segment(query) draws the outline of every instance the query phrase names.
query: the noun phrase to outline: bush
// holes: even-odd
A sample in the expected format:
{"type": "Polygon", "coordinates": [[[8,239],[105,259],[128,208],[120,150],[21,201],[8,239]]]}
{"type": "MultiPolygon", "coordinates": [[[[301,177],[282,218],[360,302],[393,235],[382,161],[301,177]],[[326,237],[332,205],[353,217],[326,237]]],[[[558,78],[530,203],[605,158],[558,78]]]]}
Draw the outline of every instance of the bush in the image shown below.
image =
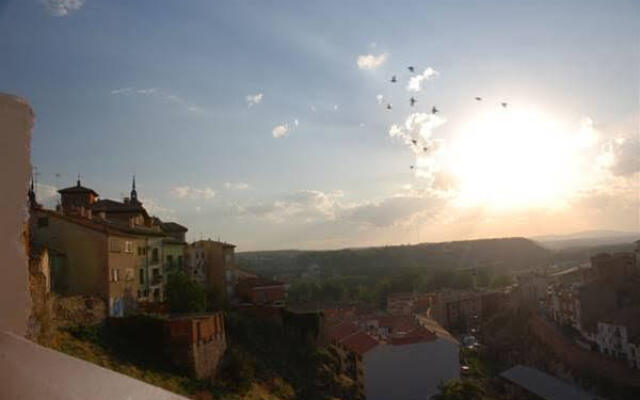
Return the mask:
{"type": "Polygon", "coordinates": [[[245,392],[250,389],[255,377],[255,361],[249,353],[236,347],[232,347],[227,350],[223,359],[219,373],[221,380],[225,382],[230,389],[240,392],[245,392]]]}

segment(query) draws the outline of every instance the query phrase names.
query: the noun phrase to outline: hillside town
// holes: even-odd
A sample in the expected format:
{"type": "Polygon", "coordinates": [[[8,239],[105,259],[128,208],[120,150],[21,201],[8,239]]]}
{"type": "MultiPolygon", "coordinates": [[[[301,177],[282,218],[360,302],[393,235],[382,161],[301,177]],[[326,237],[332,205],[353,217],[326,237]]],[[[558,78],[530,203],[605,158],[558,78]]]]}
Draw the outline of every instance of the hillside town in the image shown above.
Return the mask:
{"type": "MultiPolygon", "coordinates": [[[[157,347],[176,367],[188,372],[194,379],[216,382],[230,341],[225,320],[231,311],[299,333],[318,348],[326,348],[336,361],[333,373],[347,380],[351,389],[344,397],[371,400],[428,398],[438,395],[444,382],[464,380],[473,375],[467,354],[484,350],[485,328],[495,316],[508,310],[529,309],[554,324],[565,334],[571,329],[567,343],[612,359],[623,361],[628,368],[640,369],[640,241],[636,242],[636,252],[593,255],[590,263],[565,269],[543,268],[518,273],[516,283],[500,288],[451,289],[444,287],[432,292],[397,292],[387,295],[385,309],[359,304],[286,303],[288,284],[237,267],[234,244],[209,239],[186,242],[187,227],[149,215],[139,198],[134,177],[129,196],[120,201],[105,199],[78,179],[75,185],[59,190],[60,199],[56,209],[47,209],[38,203],[33,185],[28,192],[31,295],[34,299],[32,337],[43,336],[46,325],[42,310],[49,307],[58,325],[109,323],[124,332],[131,328],[130,318],[148,315],[159,317],[162,325],[149,331],[157,342],[157,347]],[[206,293],[206,307],[194,313],[189,309],[172,309],[170,282],[177,273],[206,293]],[[308,331],[309,320],[315,328],[308,331]]],[[[526,382],[538,374],[551,386],[557,379],[536,369],[516,365],[501,375],[502,384],[522,393],[532,393],[547,398],[526,382]]],[[[463,273],[476,277],[477,271],[471,268],[463,273]]],[[[569,385],[565,390],[579,390],[569,385]]]]}

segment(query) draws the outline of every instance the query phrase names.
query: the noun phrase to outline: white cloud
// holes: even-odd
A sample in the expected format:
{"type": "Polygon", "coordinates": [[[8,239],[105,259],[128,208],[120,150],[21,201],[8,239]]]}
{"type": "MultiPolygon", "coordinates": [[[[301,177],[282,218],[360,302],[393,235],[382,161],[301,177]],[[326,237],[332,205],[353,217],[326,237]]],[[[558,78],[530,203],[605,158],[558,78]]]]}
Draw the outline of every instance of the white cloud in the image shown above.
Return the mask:
{"type": "Polygon", "coordinates": [[[154,198],[140,197],[140,201],[142,202],[144,207],[149,214],[157,217],[163,220],[177,220],[176,211],[172,209],[161,206],[158,201],[154,198]]]}
{"type": "Polygon", "coordinates": [[[422,84],[438,75],[437,71],[430,67],[427,67],[423,73],[411,77],[407,85],[407,91],[417,92],[422,91],[422,84]]]}
{"type": "Polygon", "coordinates": [[[258,104],[262,101],[263,97],[263,93],[256,93],[258,94],[251,95],[247,95],[245,98],[247,105],[250,109],[253,106],[258,104]]]}
{"type": "Polygon", "coordinates": [[[190,199],[194,200],[199,199],[211,199],[216,196],[216,192],[211,188],[207,187],[198,188],[186,185],[184,186],[177,186],[172,188],[171,192],[173,196],[181,199],[190,199]]]}
{"type": "Polygon", "coordinates": [[[383,64],[386,61],[387,55],[383,53],[379,55],[370,54],[364,55],[359,55],[357,59],[357,64],[359,69],[364,69],[371,70],[376,68],[383,64]]]}
{"type": "Polygon", "coordinates": [[[41,183],[37,183],[35,187],[36,197],[36,201],[41,204],[46,208],[54,208],[57,204],[58,198],[57,187],[50,185],[41,183]]]}
{"type": "Polygon", "coordinates": [[[72,12],[80,9],[84,4],[84,0],[42,0],[45,6],[51,15],[56,16],[65,16],[72,12]]]}
{"type": "Polygon", "coordinates": [[[299,125],[298,119],[293,119],[292,121],[288,122],[275,126],[272,130],[272,134],[274,138],[279,139],[287,136],[295,130],[299,125]]]}
{"type": "Polygon", "coordinates": [[[126,96],[147,96],[154,97],[161,101],[182,107],[184,110],[195,113],[201,113],[204,111],[200,106],[193,104],[178,96],[177,95],[165,92],[157,88],[145,88],[125,87],[116,89],[110,91],[110,94],[115,96],[119,95],[126,96]]]}
{"type": "Polygon", "coordinates": [[[384,101],[384,96],[381,94],[377,94],[376,97],[376,101],[378,104],[382,104],[384,101]]]}
{"type": "Polygon", "coordinates": [[[226,189],[241,190],[243,190],[248,189],[249,185],[245,183],[241,182],[226,182],[224,185],[226,189]]]}
{"type": "Polygon", "coordinates": [[[446,119],[435,114],[421,113],[412,113],[405,120],[404,126],[395,124],[390,127],[388,133],[391,138],[399,138],[416,153],[422,153],[422,146],[431,147],[434,143],[432,136],[434,130],[446,123],[446,119]],[[415,139],[416,144],[412,143],[415,139]]]}

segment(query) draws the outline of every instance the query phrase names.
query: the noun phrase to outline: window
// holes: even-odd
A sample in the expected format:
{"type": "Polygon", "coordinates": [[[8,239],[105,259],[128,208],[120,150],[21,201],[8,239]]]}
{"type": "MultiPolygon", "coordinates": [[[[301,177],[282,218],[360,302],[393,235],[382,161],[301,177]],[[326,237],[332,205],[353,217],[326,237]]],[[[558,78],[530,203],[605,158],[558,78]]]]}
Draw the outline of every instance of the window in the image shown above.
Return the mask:
{"type": "Polygon", "coordinates": [[[159,253],[158,248],[153,248],[152,251],[152,262],[155,263],[159,262],[159,253]]]}
{"type": "Polygon", "coordinates": [[[183,256],[178,256],[177,261],[177,266],[180,268],[184,267],[183,266],[183,256]]]}
{"type": "Polygon", "coordinates": [[[121,245],[122,246],[121,242],[117,239],[115,238],[111,238],[109,242],[109,248],[110,252],[113,252],[118,253],[122,251],[121,245]]]}
{"type": "Polygon", "coordinates": [[[140,269],[139,272],[139,281],[140,285],[143,285],[144,283],[144,269],[140,269]]]}
{"type": "Polygon", "coordinates": [[[119,269],[115,268],[111,269],[111,279],[114,283],[115,282],[119,281],[119,269]]]}
{"type": "Polygon", "coordinates": [[[126,269],[125,270],[125,280],[127,281],[131,281],[135,279],[135,275],[134,270],[133,268],[128,268],[126,269]]]}
{"type": "Polygon", "coordinates": [[[173,268],[173,255],[167,255],[167,266],[171,268],[172,266],[173,268]]]}
{"type": "Polygon", "coordinates": [[[125,253],[133,253],[133,243],[130,241],[125,241],[125,253]]]}
{"type": "Polygon", "coordinates": [[[37,225],[39,229],[40,228],[46,227],[49,225],[49,221],[48,217],[39,217],[37,221],[37,225]]]}

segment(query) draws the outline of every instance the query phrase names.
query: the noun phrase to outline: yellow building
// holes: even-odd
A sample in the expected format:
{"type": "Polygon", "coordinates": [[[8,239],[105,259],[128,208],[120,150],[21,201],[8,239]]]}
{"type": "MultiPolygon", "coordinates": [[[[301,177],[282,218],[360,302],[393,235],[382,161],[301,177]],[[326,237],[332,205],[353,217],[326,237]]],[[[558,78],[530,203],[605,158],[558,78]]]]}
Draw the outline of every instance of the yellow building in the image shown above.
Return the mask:
{"type": "Polygon", "coordinates": [[[93,295],[101,297],[108,303],[110,316],[122,316],[135,311],[139,294],[139,284],[138,271],[146,266],[146,250],[146,243],[149,238],[165,236],[162,232],[149,228],[124,224],[107,220],[86,211],[74,216],[43,209],[32,209],[30,228],[33,242],[53,250],[64,259],[51,272],[54,280],[59,283],[58,290],[61,295],[93,295]]]}

